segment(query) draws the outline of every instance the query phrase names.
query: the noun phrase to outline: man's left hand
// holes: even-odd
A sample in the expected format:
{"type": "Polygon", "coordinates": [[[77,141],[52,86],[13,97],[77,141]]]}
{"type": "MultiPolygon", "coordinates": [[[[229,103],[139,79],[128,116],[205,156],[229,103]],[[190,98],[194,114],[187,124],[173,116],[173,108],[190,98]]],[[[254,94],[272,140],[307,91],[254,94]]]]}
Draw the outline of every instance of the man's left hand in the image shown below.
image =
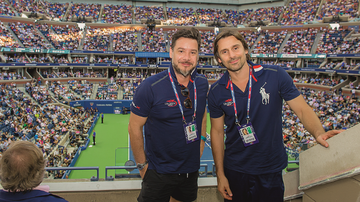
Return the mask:
{"type": "Polygon", "coordinates": [[[346,130],[330,130],[325,133],[321,134],[322,135],[317,136],[316,141],[323,146],[327,148],[328,146],[329,148],[329,145],[326,140],[346,130]]]}

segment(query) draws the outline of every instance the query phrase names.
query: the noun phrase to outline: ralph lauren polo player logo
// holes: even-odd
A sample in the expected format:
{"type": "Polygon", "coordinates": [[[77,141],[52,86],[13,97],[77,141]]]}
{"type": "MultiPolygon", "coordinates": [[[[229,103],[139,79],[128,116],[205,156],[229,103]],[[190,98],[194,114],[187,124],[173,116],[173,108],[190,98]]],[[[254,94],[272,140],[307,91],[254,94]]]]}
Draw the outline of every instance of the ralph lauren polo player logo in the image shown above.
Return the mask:
{"type": "Polygon", "coordinates": [[[177,106],[177,102],[176,101],[172,99],[173,100],[169,100],[165,102],[165,106],[166,105],[169,107],[173,107],[177,106]]]}
{"type": "Polygon", "coordinates": [[[228,99],[222,104],[225,106],[229,106],[227,107],[232,106],[233,106],[233,102],[231,98],[229,99],[228,99]]]}
{"type": "Polygon", "coordinates": [[[262,104],[266,105],[270,103],[269,102],[270,93],[266,93],[266,91],[264,87],[267,83],[266,81],[264,84],[260,89],[260,93],[262,97],[262,104]]]}

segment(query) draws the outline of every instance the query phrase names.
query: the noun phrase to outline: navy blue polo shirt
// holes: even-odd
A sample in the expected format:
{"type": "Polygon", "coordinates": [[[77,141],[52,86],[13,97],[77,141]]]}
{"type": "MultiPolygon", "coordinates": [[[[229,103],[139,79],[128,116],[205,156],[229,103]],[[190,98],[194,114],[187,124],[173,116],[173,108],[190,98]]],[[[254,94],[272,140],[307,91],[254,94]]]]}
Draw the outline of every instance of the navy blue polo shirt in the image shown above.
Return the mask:
{"type": "MultiPolygon", "coordinates": [[[[144,127],[145,139],[145,147],[146,157],[149,163],[149,169],[154,169],[159,173],[173,174],[178,173],[189,173],[197,171],[200,166],[200,140],[187,144],[184,131],[182,117],[174,91],[168,74],[168,70],[165,70],[144,80],[137,88],[130,108],[133,113],[142,117],[148,117],[144,127]]],[[[195,81],[197,92],[197,99],[196,122],[198,131],[198,135],[201,135],[201,125],[206,105],[206,99],[208,88],[208,82],[204,75],[197,74],[196,70],[191,74],[191,78],[188,87],[193,106],[193,109],[188,109],[184,107],[184,100],[187,98],[181,94],[181,87],[177,80],[172,66],[170,66],[170,71],[179,96],[180,101],[184,111],[185,118],[187,123],[191,122],[194,111],[194,88],[193,81],[195,81]]]]}
{"type": "MultiPolygon", "coordinates": [[[[282,108],[283,100],[288,101],[294,99],[300,95],[291,78],[283,68],[273,65],[255,65],[250,62],[248,62],[253,68],[252,87],[250,109],[250,119],[260,143],[245,147],[238,132],[235,122],[235,118],[234,109],[229,82],[229,73],[227,72],[215,83],[210,88],[208,99],[208,105],[211,118],[218,118],[225,114],[224,122],[227,126],[226,133],[224,163],[224,167],[236,171],[248,174],[257,175],[277,172],[283,170],[287,165],[287,157],[283,143],[282,132],[282,108]]],[[[249,89],[249,83],[244,93],[235,85],[233,84],[239,121],[241,125],[246,123],[246,118],[247,104],[249,89]]]]}

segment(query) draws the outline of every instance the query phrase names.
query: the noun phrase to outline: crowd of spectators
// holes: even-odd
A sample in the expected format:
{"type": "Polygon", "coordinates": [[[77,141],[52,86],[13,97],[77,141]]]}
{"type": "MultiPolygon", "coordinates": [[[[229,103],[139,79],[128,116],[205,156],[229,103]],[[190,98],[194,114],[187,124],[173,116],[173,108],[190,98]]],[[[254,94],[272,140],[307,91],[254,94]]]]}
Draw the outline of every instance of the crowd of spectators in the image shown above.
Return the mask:
{"type": "Polygon", "coordinates": [[[140,79],[133,79],[129,80],[122,80],[120,85],[122,86],[123,92],[123,99],[126,100],[132,100],[134,95],[134,93],[136,89],[140,84],[142,80],[140,79]]]}
{"type": "Polygon", "coordinates": [[[340,27],[337,29],[327,29],[325,28],[320,41],[317,45],[317,49],[316,53],[336,54],[341,52],[341,45],[343,42],[345,37],[352,31],[347,28],[340,27]]]}
{"type": "Polygon", "coordinates": [[[290,25],[306,24],[314,20],[315,16],[320,4],[321,0],[292,0],[289,4],[285,9],[282,18],[280,22],[281,25],[290,25]]]}
{"type": "Polygon", "coordinates": [[[81,100],[79,97],[75,96],[73,91],[67,86],[63,85],[60,81],[55,81],[51,82],[48,88],[50,91],[54,93],[55,97],[60,103],[69,105],[69,102],[77,100],[81,100]]]}
{"type": "Polygon", "coordinates": [[[296,67],[295,64],[296,66],[296,61],[291,60],[289,61],[278,61],[276,65],[278,65],[282,67],[290,68],[294,68],[296,67]]]}
{"type": "Polygon", "coordinates": [[[109,43],[112,31],[113,33],[114,31],[114,29],[101,28],[87,28],[86,32],[87,30],[86,36],[84,40],[84,50],[93,50],[91,51],[98,50],[105,51],[109,50],[109,43]]]}
{"type": "Polygon", "coordinates": [[[112,34],[113,46],[113,51],[138,51],[138,31],[134,29],[119,29],[114,33],[112,34]]]}
{"type": "Polygon", "coordinates": [[[203,75],[205,75],[207,79],[213,79],[217,80],[221,78],[222,77],[224,73],[208,72],[210,73],[206,73],[203,75]]]}
{"type": "Polygon", "coordinates": [[[43,12],[42,13],[49,17],[51,19],[57,18],[58,19],[61,21],[63,18],[65,14],[68,7],[69,7],[69,3],[56,3],[44,1],[38,1],[39,3],[43,5],[42,8],[43,12]]]}
{"type": "Polygon", "coordinates": [[[2,21],[1,23],[0,21],[0,46],[3,47],[16,48],[20,47],[20,44],[15,40],[10,32],[5,26],[2,21]]]}
{"type": "Polygon", "coordinates": [[[347,70],[351,70],[355,69],[355,68],[360,66],[360,62],[352,62],[349,64],[346,62],[342,62],[342,63],[339,68],[340,69],[347,70]]]}
{"type": "Polygon", "coordinates": [[[20,40],[23,45],[27,48],[46,49],[50,49],[53,47],[38,33],[37,33],[35,25],[18,22],[15,23],[9,23],[9,26],[16,35],[20,40]]]}
{"type": "Polygon", "coordinates": [[[254,44],[253,54],[277,54],[279,49],[287,34],[287,30],[285,30],[278,32],[269,32],[267,29],[264,34],[264,37],[257,43],[259,44],[254,44]]]}
{"type": "Polygon", "coordinates": [[[72,57],[71,60],[72,60],[71,63],[88,63],[88,57],[86,56],[82,57],[72,57]]]}
{"type": "Polygon", "coordinates": [[[200,53],[213,53],[213,43],[215,39],[216,36],[214,32],[212,31],[200,31],[199,29],[199,31],[201,35],[201,40],[200,53]]]}
{"type": "Polygon", "coordinates": [[[264,65],[272,65],[276,64],[276,60],[260,60],[259,64],[264,65]]]}
{"type": "Polygon", "coordinates": [[[311,78],[310,80],[310,84],[322,85],[329,86],[334,86],[338,84],[339,84],[340,80],[336,79],[324,78],[311,78]]]}
{"type": "Polygon", "coordinates": [[[239,32],[244,36],[245,40],[247,43],[249,47],[249,49],[255,48],[254,47],[255,43],[258,38],[262,32],[260,31],[254,31],[252,32],[239,32]]]}
{"type": "Polygon", "coordinates": [[[118,70],[117,78],[141,78],[142,74],[142,73],[138,71],[136,72],[128,70],[129,71],[125,70],[121,69],[123,70],[118,70]]]}
{"type": "Polygon", "coordinates": [[[35,1],[37,0],[22,0],[14,1],[16,0],[12,0],[10,1],[9,1],[14,9],[17,11],[18,15],[19,15],[24,12],[29,12],[44,13],[41,8],[41,4],[39,4],[35,1]]]}
{"type": "Polygon", "coordinates": [[[16,14],[14,10],[12,9],[11,9],[10,5],[6,2],[8,1],[1,1],[0,4],[0,15],[15,16],[16,16],[16,14]]]}
{"type": "Polygon", "coordinates": [[[355,53],[359,51],[360,50],[359,48],[360,42],[359,38],[351,38],[353,39],[343,40],[341,44],[337,44],[336,50],[332,53],[341,54],[346,54],[355,53]]]}
{"type": "Polygon", "coordinates": [[[311,52],[312,46],[317,35],[319,30],[310,28],[306,30],[295,30],[291,35],[286,44],[282,50],[281,53],[290,54],[308,54],[311,52]]]}
{"type": "MultiPolygon", "coordinates": [[[[47,161],[47,166],[55,167],[59,166],[66,167],[70,164],[80,145],[71,141],[71,145],[73,148],[73,152],[67,152],[67,149],[58,145],[68,132],[70,132],[70,141],[76,134],[80,135],[89,131],[84,122],[90,117],[90,111],[85,111],[81,109],[77,111],[63,107],[56,106],[47,104],[39,106],[28,100],[20,90],[16,88],[16,84],[6,85],[0,84],[0,102],[1,106],[0,111],[0,139],[0,155],[7,149],[11,142],[19,140],[34,142],[42,151],[47,161]]],[[[49,173],[53,175],[53,178],[60,178],[62,177],[61,173],[50,171],[49,173]]]]}
{"type": "Polygon", "coordinates": [[[199,58],[198,65],[210,65],[208,58],[199,58]]]}
{"type": "Polygon", "coordinates": [[[161,5],[160,7],[156,6],[137,6],[135,10],[135,17],[136,21],[140,21],[142,19],[156,19],[165,20],[164,11],[163,13],[163,8],[161,5]]]}
{"type": "Polygon", "coordinates": [[[81,78],[85,77],[98,78],[102,78],[107,77],[107,73],[105,72],[106,73],[102,73],[98,71],[85,72],[79,71],[75,71],[77,72],[73,73],[75,77],[81,78]]]}
{"type": "Polygon", "coordinates": [[[321,10],[318,16],[319,21],[320,20],[324,17],[329,17],[338,16],[349,15],[351,19],[352,18],[356,18],[359,16],[358,13],[359,1],[357,0],[327,0],[329,1],[324,1],[323,6],[322,4],[321,10]]]}
{"type": "Polygon", "coordinates": [[[284,7],[270,7],[266,8],[260,8],[258,9],[249,16],[246,20],[247,23],[249,23],[252,21],[269,21],[272,23],[277,23],[281,13],[284,11],[284,7]]]}
{"type": "Polygon", "coordinates": [[[1,71],[0,74],[0,80],[13,80],[26,79],[28,79],[15,71],[14,72],[10,71],[1,71]]]}
{"type": "MultiPolygon", "coordinates": [[[[308,104],[312,107],[319,118],[325,130],[326,131],[334,129],[344,129],[349,128],[359,122],[359,100],[353,99],[349,96],[347,96],[330,92],[310,90],[303,87],[300,91],[308,104]]],[[[294,150],[298,153],[304,148],[303,145],[307,148],[314,145],[316,142],[309,132],[305,130],[299,119],[291,110],[288,105],[284,105],[283,122],[284,145],[289,149],[294,150]]]]}
{"type": "Polygon", "coordinates": [[[96,4],[78,3],[74,3],[71,7],[69,12],[68,21],[71,21],[72,18],[85,17],[92,17],[95,22],[99,19],[101,4],[96,4]]]}
{"type": "Polygon", "coordinates": [[[40,73],[43,78],[57,78],[59,77],[56,73],[51,71],[52,70],[41,70],[40,73]]]}
{"type": "Polygon", "coordinates": [[[116,100],[118,96],[118,90],[119,88],[117,84],[115,83],[107,84],[103,83],[99,83],[99,86],[96,95],[96,100],[116,100]]]}
{"type": "Polygon", "coordinates": [[[235,27],[238,25],[244,24],[245,21],[253,11],[253,9],[248,9],[239,11],[235,10],[226,10],[228,9],[224,10],[225,14],[225,15],[222,20],[227,24],[231,24],[235,27]]]}
{"type": "Polygon", "coordinates": [[[167,15],[169,24],[179,26],[194,26],[197,24],[196,11],[192,8],[175,8],[169,7],[171,8],[167,8],[167,15]]]}
{"type": "Polygon", "coordinates": [[[119,64],[130,64],[129,59],[127,56],[114,57],[104,56],[95,56],[92,62],[93,63],[102,63],[119,64]]]}
{"type": "Polygon", "coordinates": [[[54,56],[56,55],[52,56],[52,59],[54,63],[69,63],[69,61],[66,56],[54,56]]]}
{"type": "Polygon", "coordinates": [[[142,51],[145,52],[166,52],[166,46],[168,43],[168,42],[164,37],[164,31],[163,33],[162,29],[156,30],[151,30],[147,29],[143,31],[142,32],[142,51]]]}
{"type": "Polygon", "coordinates": [[[29,61],[26,57],[25,55],[21,54],[19,55],[15,53],[16,54],[5,54],[4,57],[5,58],[5,62],[10,63],[29,63],[29,61]]]}
{"type": "Polygon", "coordinates": [[[84,80],[78,81],[80,80],[69,80],[68,82],[69,86],[76,94],[80,96],[84,99],[90,99],[90,97],[93,91],[93,83],[89,83],[91,82],[84,80]]]}
{"type": "Polygon", "coordinates": [[[343,62],[336,62],[330,61],[323,67],[321,68],[324,69],[334,69],[341,63],[343,62]]]}
{"type": "Polygon", "coordinates": [[[38,24],[37,27],[43,34],[52,44],[56,49],[67,50],[76,50],[79,48],[79,44],[81,40],[83,37],[83,31],[77,26],[73,25],[59,26],[55,26],[51,25],[49,26],[46,24],[38,24]]]}
{"type": "Polygon", "coordinates": [[[222,21],[223,16],[222,13],[223,11],[220,9],[202,8],[198,8],[196,11],[198,16],[199,22],[203,24],[206,24],[207,21],[212,21],[210,22],[218,21],[222,21]]]}
{"type": "Polygon", "coordinates": [[[131,24],[132,22],[132,16],[131,11],[132,7],[133,6],[124,4],[120,5],[113,5],[105,4],[104,7],[101,18],[104,24],[105,23],[109,23],[114,24],[112,23],[127,24],[131,24]]]}
{"type": "Polygon", "coordinates": [[[32,55],[28,55],[28,57],[30,61],[30,63],[50,63],[51,61],[49,57],[45,55],[38,55],[34,54],[32,55]]]}
{"type": "Polygon", "coordinates": [[[51,103],[55,103],[55,102],[51,96],[45,85],[41,85],[41,83],[33,82],[29,83],[26,83],[26,88],[25,86],[26,91],[37,103],[41,105],[45,105],[51,103]]]}

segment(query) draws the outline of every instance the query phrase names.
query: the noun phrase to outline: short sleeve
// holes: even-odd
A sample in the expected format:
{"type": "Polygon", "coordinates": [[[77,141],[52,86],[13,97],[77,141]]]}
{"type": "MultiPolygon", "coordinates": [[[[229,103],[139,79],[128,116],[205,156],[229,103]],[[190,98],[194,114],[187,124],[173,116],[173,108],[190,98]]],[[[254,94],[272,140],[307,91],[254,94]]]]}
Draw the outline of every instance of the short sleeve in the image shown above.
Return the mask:
{"type": "Polygon", "coordinates": [[[210,117],[213,118],[217,118],[221,117],[224,113],[222,109],[217,104],[218,102],[215,95],[216,90],[214,90],[217,86],[213,87],[212,85],[209,91],[208,98],[208,106],[210,113],[210,117]]]}
{"type": "Polygon", "coordinates": [[[137,87],[133,98],[133,102],[131,103],[130,110],[135,114],[142,117],[148,117],[149,114],[152,106],[153,100],[153,95],[151,87],[151,83],[150,85],[146,80],[143,82],[137,87]]]}
{"type": "Polygon", "coordinates": [[[299,96],[300,94],[298,90],[294,84],[293,80],[290,76],[283,68],[279,67],[278,69],[279,75],[278,73],[279,85],[279,91],[281,96],[285,101],[289,101],[299,96]]]}

